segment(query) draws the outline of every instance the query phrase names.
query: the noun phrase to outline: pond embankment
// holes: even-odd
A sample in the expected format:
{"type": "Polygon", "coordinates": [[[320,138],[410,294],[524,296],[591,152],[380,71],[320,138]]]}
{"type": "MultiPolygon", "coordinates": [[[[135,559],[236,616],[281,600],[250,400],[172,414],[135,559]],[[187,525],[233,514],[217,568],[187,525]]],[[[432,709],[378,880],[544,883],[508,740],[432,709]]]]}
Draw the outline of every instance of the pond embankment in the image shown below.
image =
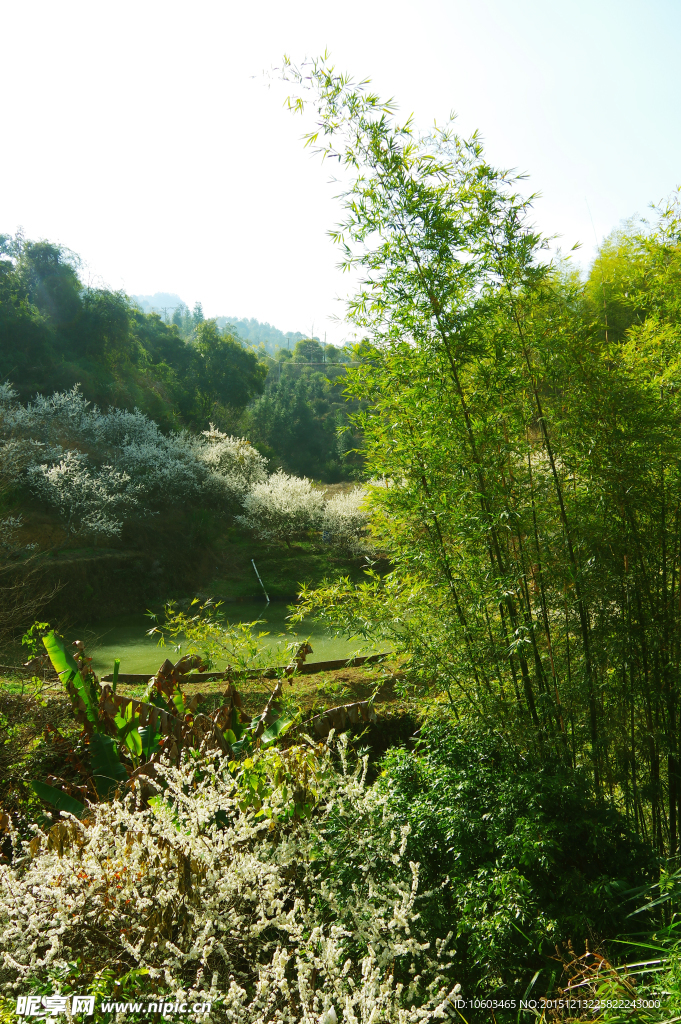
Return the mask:
{"type": "MultiPolygon", "coordinates": [[[[62,544],[13,567],[12,574],[19,583],[32,572],[31,584],[37,595],[53,595],[36,602],[36,615],[63,629],[106,621],[119,616],[144,612],[151,607],[160,608],[166,600],[200,596],[231,603],[262,602],[264,589],[272,602],[293,602],[302,585],[317,586],[324,580],[347,576],[357,581],[361,580],[365,563],[361,558],[344,558],[320,543],[302,542],[290,547],[258,541],[246,531],[230,528],[217,531],[202,544],[183,545],[179,537],[162,531],[155,537],[146,533],[123,538],[130,543],[116,547],[78,547],[62,544]]],[[[379,563],[373,567],[386,572],[389,564],[379,563]]]]}

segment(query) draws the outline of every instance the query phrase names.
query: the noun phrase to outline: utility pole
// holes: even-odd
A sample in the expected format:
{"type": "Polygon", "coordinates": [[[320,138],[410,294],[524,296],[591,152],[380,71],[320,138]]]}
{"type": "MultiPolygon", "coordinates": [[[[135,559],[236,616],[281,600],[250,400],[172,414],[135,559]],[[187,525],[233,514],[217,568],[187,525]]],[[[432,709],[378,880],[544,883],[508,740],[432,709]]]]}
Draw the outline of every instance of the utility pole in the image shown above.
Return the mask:
{"type": "Polygon", "coordinates": [[[167,324],[167,315],[168,311],[173,311],[179,307],[177,306],[169,307],[163,306],[165,307],[159,307],[163,314],[164,320],[167,324]]]}

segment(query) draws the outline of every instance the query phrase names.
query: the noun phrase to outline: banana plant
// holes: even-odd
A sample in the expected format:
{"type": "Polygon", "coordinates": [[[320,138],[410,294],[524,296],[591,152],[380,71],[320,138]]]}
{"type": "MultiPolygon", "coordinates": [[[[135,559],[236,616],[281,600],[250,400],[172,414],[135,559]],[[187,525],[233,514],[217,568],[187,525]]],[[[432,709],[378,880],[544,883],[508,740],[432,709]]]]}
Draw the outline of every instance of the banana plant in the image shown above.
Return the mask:
{"type": "MultiPolygon", "coordinates": [[[[247,766],[256,750],[266,750],[302,728],[320,738],[353,724],[376,720],[369,701],[335,708],[302,724],[297,716],[277,714],[276,702],[283,692],[280,678],[261,713],[252,718],[245,713],[240,695],[229,681],[219,707],[210,715],[198,712],[202,694],[190,697],[182,691],[182,683],[192,678],[191,671],[204,669],[200,656],[186,655],[175,664],[166,659],[151,679],[142,701],[116,693],[119,661],[114,662],[113,683],[100,683],[79,640],[74,644],[75,654],[67,648],[62,637],[52,631],[42,639],[48,655],[72,702],[77,720],[81,723],[84,743],[89,749],[90,763],[88,767],[55,729],[51,729],[64,749],[65,756],[83,780],[84,786],[73,786],[57,778],[63,789],[38,780],[31,783],[36,795],[59,810],[81,817],[86,813],[86,804],[73,795],[74,791],[90,801],[108,800],[125,786],[138,785],[148,803],[152,797],[150,779],[155,773],[154,763],[162,753],[177,763],[183,749],[216,748],[229,758],[230,767],[249,780],[247,789],[252,789],[257,778],[247,766]]],[[[311,648],[306,644],[298,650],[296,658],[285,670],[286,678],[300,665],[311,648]]]]}
{"type": "MultiPolygon", "coordinates": [[[[176,762],[184,746],[199,748],[203,742],[218,747],[226,754],[229,750],[229,742],[235,734],[230,731],[227,740],[217,721],[228,723],[240,733],[251,723],[244,713],[239,695],[230,683],[226,689],[223,706],[211,717],[196,714],[197,705],[203,700],[201,693],[189,698],[182,692],[181,683],[193,669],[200,667],[200,658],[184,656],[174,665],[166,659],[152,679],[144,700],[123,697],[115,692],[120,661],[115,661],[113,684],[100,684],[80,641],[74,644],[75,654],[67,648],[62,638],[52,630],[43,640],[47,653],[68,694],[89,746],[91,767],[90,774],[71,749],[67,756],[85,780],[88,796],[95,800],[106,800],[125,785],[142,781],[145,774],[153,774],[153,763],[163,750],[176,762]]],[[[39,797],[56,808],[81,817],[86,806],[65,791],[45,782],[33,781],[31,786],[39,797]]]]}
{"type": "Polygon", "coordinates": [[[76,706],[77,714],[84,715],[86,720],[94,729],[97,725],[99,720],[98,709],[98,701],[99,697],[97,680],[91,670],[81,674],[81,669],[72,653],[68,651],[62,638],[52,630],[42,639],[51,662],[63,685],[76,706]]]}

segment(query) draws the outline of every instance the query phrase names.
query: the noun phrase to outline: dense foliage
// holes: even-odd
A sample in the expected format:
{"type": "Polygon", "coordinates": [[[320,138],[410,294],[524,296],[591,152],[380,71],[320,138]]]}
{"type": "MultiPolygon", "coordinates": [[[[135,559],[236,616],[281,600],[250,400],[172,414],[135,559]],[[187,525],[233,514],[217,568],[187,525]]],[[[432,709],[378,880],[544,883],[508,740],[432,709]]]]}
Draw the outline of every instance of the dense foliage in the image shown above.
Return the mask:
{"type": "Polygon", "coordinates": [[[410,827],[406,847],[409,858],[420,863],[420,878],[428,896],[420,912],[434,936],[450,925],[456,929],[457,978],[469,989],[479,986],[484,991],[505,990],[510,994],[525,990],[536,969],[542,971],[540,991],[552,991],[553,975],[561,973],[554,959],[556,944],[585,940],[597,948],[599,941],[629,928],[627,893],[655,875],[656,861],[650,849],[636,837],[622,815],[596,799],[586,773],[569,769],[558,758],[542,757],[480,727],[453,727],[442,724],[426,728],[415,752],[393,748],[385,759],[379,787],[390,794],[390,807],[410,827]]]}
{"type": "Polygon", "coordinates": [[[363,477],[363,461],[357,452],[361,440],[351,417],[366,404],[356,400],[348,402],[345,392],[346,381],[345,370],[332,377],[315,367],[296,373],[297,367],[287,365],[277,374],[272,369],[264,393],[253,401],[244,414],[242,428],[249,438],[276,463],[289,473],[307,475],[329,482],[363,477]]]}
{"type": "Polygon", "coordinates": [[[396,563],[394,575],[356,589],[334,587],[309,602],[335,624],[390,638],[409,656],[423,684],[449,694],[458,712],[515,724],[542,750],[553,752],[574,769],[588,767],[595,790],[619,802],[632,826],[664,853],[679,852],[681,686],[681,511],[678,306],[681,299],[681,211],[676,198],[657,212],[656,223],[636,225],[607,241],[586,283],[566,264],[544,261],[545,246],[528,221],[531,202],[519,195],[517,180],[487,163],[478,138],[462,139],[449,124],[420,136],[410,122],[398,123],[391,106],[321,62],[287,72],[302,88],[296,104],[314,99],[319,122],[307,140],[347,166],[346,218],[336,234],[347,260],[364,279],[349,314],[367,334],[371,355],[361,367],[349,371],[351,392],[370,403],[362,418],[368,473],[385,484],[371,490],[375,524],[396,563]]]}

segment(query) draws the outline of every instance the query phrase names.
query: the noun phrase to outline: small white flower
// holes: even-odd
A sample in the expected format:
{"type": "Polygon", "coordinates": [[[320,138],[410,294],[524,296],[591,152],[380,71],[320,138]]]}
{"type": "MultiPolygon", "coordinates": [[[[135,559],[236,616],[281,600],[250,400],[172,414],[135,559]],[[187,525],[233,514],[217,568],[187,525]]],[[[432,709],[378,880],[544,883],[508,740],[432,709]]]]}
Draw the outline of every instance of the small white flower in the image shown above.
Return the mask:
{"type": "Polygon", "coordinates": [[[346,494],[338,494],[326,502],[322,524],[323,533],[331,543],[348,551],[353,554],[370,553],[370,548],[366,540],[367,530],[370,519],[370,513],[366,505],[367,493],[364,489],[359,487],[346,494]]]}
{"type": "Polygon", "coordinates": [[[243,526],[254,529],[257,535],[265,539],[282,539],[287,540],[321,526],[325,504],[322,492],[314,489],[308,479],[295,477],[280,471],[266,481],[253,486],[242,502],[245,514],[236,518],[243,526]]]}
{"type": "MultiPolygon", "coordinates": [[[[419,928],[416,864],[392,867],[392,857],[405,837],[381,793],[364,784],[364,765],[352,761],[343,736],[333,746],[343,756],[340,771],[328,750],[318,756],[319,803],[316,816],[273,834],[251,811],[239,812],[235,782],[220,754],[175,766],[162,761],[157,764],[169,813],[155,814],[140,808],[133,797],[93,805],[89,822],[70,821],[78,839],[59,853],[46,845],[13,868],[0,864],[0,959],[7,974],[23,984],[39,983],[50,972],[67,971],[76,956],[103,971],[110,957],[125,957],[136,970],[145,971],[159,990],[182,994],[185,1001],[221,1005],[228,1024],[253,1024],[264,1019],[289,1024],[317,1019],[318,1024],[373,1024],[381,1020],[402,1024],[419,1024],[435,1015],[451,994],[442,983],[442,962],[450,935],[430,954],[419,928]],[[359,880],[349,889],[338,873],[327,870],[338,851],[325,846],[325,826],[341,805],[363,833],[362,848],[352,852],[357,866],[369,862],[376,865],[375,876],[359,880]],[[408,955],[423,995],[419,1005],[415,985],[405,990],[393,980],[391,964],[408,955]],[[229,826],[219,830],[208,824],[206,807],[229,809],[229,826]],[[246,962],[256,982],[249,993],[235,980],[246,962]],[[347,953],[359,944],[369,951],[360,962],[347,953]],[[331,924],[316,898],[333,911],[331,924]]],[[[305,744],[285,752],[292,765],[310,749],[305,744]]],[[[273,752],[261,752],[266,766],[273,752]]]]}

